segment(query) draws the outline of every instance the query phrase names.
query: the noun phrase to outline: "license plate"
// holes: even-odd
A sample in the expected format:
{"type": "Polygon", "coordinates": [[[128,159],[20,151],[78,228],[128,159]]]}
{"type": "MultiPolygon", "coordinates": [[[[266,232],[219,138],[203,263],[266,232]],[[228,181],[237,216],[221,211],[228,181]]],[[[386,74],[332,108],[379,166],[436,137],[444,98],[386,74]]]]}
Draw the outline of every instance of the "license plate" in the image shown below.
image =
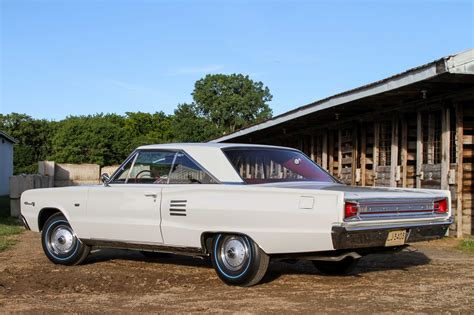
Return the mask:
{"type": "Polygon", "coordinates": [[[388,235],[385,244],[385,246],[394,246],[403,245],[405,242],[406,234],[406,230],[399,230],[395,231],[391,231],[388,235]]]}

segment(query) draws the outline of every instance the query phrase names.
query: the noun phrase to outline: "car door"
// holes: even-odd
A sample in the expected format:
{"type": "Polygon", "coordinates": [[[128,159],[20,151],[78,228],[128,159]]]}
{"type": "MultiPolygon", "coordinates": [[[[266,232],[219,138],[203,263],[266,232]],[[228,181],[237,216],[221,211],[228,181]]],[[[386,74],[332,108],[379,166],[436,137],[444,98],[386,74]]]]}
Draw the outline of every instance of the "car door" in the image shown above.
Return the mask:
{"type": "Polygon", "coordinates": [[[165,245],[171,246],[201,247],[201,233],[206,227],[203,217],[203,213],[206,209],[202,206],[207,202],[213,203],[211,199],[207,200],[206,198],[212,197],[212,190],[219,182],[211,174],[184,152],[181,151],[176,154],[174,161],[168,180],[168,185],[163,186],[162,195],[162,220],[161,227],[165,245]]]}
{"type": "Polygon", "coordinates": [[[170,151],[148,150],[142,150],[131,156],[114,175],[107,186],[98,186],[90,189],[88,198],[87,213],[90,229],[90,239],[147,244],[163,243],[160,224],[161,220],[160,208],[163,188],[167,183],[170,170],[176,153],[170,151]]]}

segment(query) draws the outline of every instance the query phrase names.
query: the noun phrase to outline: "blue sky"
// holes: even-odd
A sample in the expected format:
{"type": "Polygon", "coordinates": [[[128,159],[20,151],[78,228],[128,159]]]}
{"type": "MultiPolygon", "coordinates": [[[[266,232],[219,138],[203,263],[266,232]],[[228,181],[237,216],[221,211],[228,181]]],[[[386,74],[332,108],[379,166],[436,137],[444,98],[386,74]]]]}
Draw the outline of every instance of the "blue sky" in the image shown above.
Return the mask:
{"type": "Polygon", "coordinates": [[[61,119],[69,115],[135,111],[172,113],[178,103],[190,102],[194,82],[208,73],[243,73],[267,85],[275,98],[270,104],[275,115],[328,96],[375,81],[447,55],[474,47],[474,14],[473,1],[201,1],[45,1],[0,0],[1,17],[0,113],[21,112],[37,118],[61,119]]]}

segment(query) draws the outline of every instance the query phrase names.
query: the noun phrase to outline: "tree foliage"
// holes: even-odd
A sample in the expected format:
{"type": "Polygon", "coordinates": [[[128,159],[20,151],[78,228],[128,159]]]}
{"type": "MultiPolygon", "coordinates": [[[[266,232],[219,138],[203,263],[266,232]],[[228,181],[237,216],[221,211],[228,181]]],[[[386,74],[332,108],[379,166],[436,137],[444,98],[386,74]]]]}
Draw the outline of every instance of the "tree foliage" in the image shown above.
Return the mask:
{"type": "Polygon", "coordinates": [[[248,77],[241,74],[233,74],[229,75],[219,74],[207,75],[195,83],[195,87],[192,95],[196,105],[196,109],[212,122],[216,128],[229,133],[253,123],[262,121],[271,117],[272,111],[268,104],[272,99],[269,89],[264,86],[262,82],[255,82],[248,77]]]}
{"type": "Polygon", "coordinates": [[[0,114],[0,130],[4,131],[20,142],[15,146],[14,155],[14,167],[17,173],[31,173],[36,171],[37,167],[37,161],[42,160],[46,158],[51,149],[51,135],[54,134],[56,123],[41,119],[35,119],[25,114],[11,113],[12,114],[4,115],[0,114]]]}
{"type": "Polygon", "coordinates": [[[94,163],[102,165],[119,163],[125,156],[127,142],[126,141],[127,133],[119,124],[111,122],[111,118],[117,118],[113,116],[99,114],[99,115],[71,117],[65,119],[58,123],[57,131],[52,138],[52,150],[48,158],[57,162],[62,163],[66,162],[71,163],[94,163]]]}
{"type": "Polygon", "coordinates": [[[11,113],[6,115],[0,114],[0,130],[4,131],[19,141],[14,147],[14,173],[36,173],[38,160],[53,160],[60,163],[95,163],[103,166],[120,163],[137,146],[154,143],[183,142],[203,142],[271,117],[272,112],[267,103],[272,99],[269,89],[260,82],[254,82],[249,77],[239,74],[225,75],[208,75],[195,83],[193,94],[194,103],[188,104],[179,104],[172,115],[168,115],[161,111],[153,113],[128,112],[124,115],[110,114],[100,114],[81,116],[70,116],[58,122],[41,119],[35,119],[25,114],[11,113]]]}
{"type": "Polygon", "coordinates": [[[199,114],[195,104],[179,104],[177,108],[174,112],[173,126],[172,129],[176,142],[203,142],[213,138],[215,138],[222,134],[222,130],[213,124],[206,118],[199,114]]]}

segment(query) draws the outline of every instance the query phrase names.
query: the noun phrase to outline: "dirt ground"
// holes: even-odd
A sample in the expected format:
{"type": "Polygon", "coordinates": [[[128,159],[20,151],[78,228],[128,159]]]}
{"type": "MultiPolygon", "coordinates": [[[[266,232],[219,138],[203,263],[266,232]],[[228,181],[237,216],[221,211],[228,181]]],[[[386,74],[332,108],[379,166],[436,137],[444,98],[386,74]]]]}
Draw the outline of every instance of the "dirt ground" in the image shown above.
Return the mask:
{"type": "Polygon", "coordinates": [[[146,259],[138,252],[122,250],[95,250],[83,266],[65,267],[52,264],[43,254],[38,233],[26,232],[20,236],[20,242],[12,248],[0,253],[0,312],[34,312],[49,313],[54,312],[128,312],[186,313],[190,312],[289,313],[346,313],[350,312],[365,313],[373,312],[384,313],[469,313],[474,311],[474,254],[462,252],[453,248],[455,240],[446,240],[416,244],[417,251],[406,251],[391,255],[375,255],[364,257],[354,272],[348,276],[325,276],[319,273],[310,262],[293,263],[273,262],[262,284],[250,288],[228,287],[220,281],[207,260],[176,256],[172,256],[156,260],[146,259]]]}

